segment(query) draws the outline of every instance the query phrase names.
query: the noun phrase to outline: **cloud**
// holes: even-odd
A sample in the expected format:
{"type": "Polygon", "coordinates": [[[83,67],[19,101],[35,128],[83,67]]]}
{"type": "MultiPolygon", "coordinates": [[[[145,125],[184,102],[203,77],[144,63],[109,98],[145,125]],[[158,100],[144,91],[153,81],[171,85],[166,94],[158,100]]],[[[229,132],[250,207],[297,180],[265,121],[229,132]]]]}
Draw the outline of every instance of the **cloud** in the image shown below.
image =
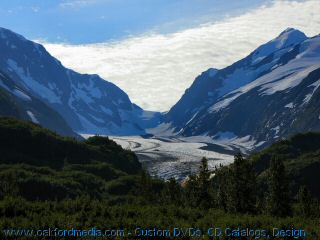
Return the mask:
{"type": "Polygon", "coordinates": [[[60,7],[65,8],[80,8],[85,7],[96,2],[95,0],[68,0],[66,1],[65,1],[59,4],[60,7]]]}
{"type": "Polygon", "coordinates": [[[36,13],[40,11],[40,7],[34,6],[30,8],[32,9],[31,10],[36,13]]]}
{"type": "Polygon", "coordinates": [[[146,109],[162,111],[168,110],[172,105],[176,103],[184,92],[191,84],[196,76],[210,67],[223,68],[244,57],[260,45],[272,39],[288,27],[298,28],[310,36],[319,34],[320,24],[320,7],[319,0],[313,1],[275,1],[271,5],[259,7],[239,16],[233,17],[214,23],[210,23],[171,34],[148,34],[137,37],[132,37],[117,42],[82,45],[54,44],[44,43],[48,51],[54,56],[61,60],[64,65],[83,73],[97,73],[104,78],[114,83],[124,90],[135,103],[146,109]]]}

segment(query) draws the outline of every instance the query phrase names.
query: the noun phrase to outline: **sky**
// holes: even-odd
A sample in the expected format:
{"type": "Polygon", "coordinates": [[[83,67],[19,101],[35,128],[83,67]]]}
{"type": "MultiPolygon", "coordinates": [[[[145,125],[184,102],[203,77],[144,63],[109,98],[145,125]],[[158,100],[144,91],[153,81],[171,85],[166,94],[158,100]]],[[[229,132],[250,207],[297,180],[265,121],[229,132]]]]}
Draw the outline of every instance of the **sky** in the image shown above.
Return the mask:
{"type": "Polygon", "coordinates": [[[244,57],[260,45],[274,38],[288,27],[293,27],[305,32],[309,37],[320,33],[320,0],[244,0],[240,1],[228,0],[70,0],[27,0],[1,0],[0,17],[0,26],[10,29],[44,45],[51,54],[56,57],[66,66],[82,73],[96,73],[105,79],[114,83],[127,93],[132,101],[147,110],[166,111],[176,103],[197,75],[211,67],[218,68],[223,68],[244,57]]]}

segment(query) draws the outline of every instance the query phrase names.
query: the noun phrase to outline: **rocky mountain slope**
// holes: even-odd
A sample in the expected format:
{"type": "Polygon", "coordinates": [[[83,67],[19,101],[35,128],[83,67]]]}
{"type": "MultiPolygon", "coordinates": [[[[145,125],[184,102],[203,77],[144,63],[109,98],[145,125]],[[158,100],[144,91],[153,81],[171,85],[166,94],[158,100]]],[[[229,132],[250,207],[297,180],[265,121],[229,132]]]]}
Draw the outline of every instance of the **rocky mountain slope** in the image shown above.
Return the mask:
{"type": "Polygon", "coordinates": [[[25,91],[20,88],[7,76],[4,73],[0,72],[0,116],[14,117],[19,119],[28,120],[41,125],[58,133],[65,136],[71,136],[79,138],[80,136],[73,132],[72,130],[61,116],[54,110],[38,99],[29,94],[25,91]]]}
{"type": "Polygon", "coordinates": [[[149,112],[143,110],[131,102],[127,94],[115,85],[110,82],[104,80],[97,75],[80,74],[64,67],[60,62],[49,54],[42,45],[32,42],[17,34],[6,29],[0,28],[0,70],[10,77],[19,88],[39,99],[58,112],[75,131],[81,133],[121,135],[143,134],[146,127],[154,127],[158,122],[159,113],[149,112]]]}
{"type": "Polygon", "coordinates": [[[287,29],[276,38],[258,48],[247,57],[221,70],[210,69],[199,76],[179,101],[168,113],[165,118],[165,122],[173,128],[175,133],[187,136],[196,135],[208,135],[218,139],[224,138],[229,139],[239,138],[254,141],[260,146],[270,143],[280,138],[286,137],[298,132],[313,131],[320,131],[320,111],[318,107],[320,102],[320,35],[309,39],[300,31],[293,29],[287,29]]]}

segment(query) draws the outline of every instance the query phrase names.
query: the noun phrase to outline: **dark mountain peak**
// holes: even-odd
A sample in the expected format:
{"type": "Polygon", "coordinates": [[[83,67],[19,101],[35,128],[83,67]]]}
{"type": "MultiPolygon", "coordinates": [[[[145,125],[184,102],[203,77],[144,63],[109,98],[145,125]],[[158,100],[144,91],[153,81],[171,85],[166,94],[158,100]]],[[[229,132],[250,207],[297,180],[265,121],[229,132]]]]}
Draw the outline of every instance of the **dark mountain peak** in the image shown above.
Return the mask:
{"type": "Polygon", "coordinates": [[[279,40],[283,44],[283,48],[284,47],[293,43],[297,44],[307,39],[307,36],[302,32],[296,29],[292,28],[288,28],[285,30],[276,38],[273,40],[279,40]]]}
{"type": "Polygon", "coordinates": [[[1,39],[14,38],[19,38],[21,40],[27,41],[27,39],[23,37],[23,36],[12,31],[8,29],[1,27],[0,28],[0,39],[3,38],[1,39]]]}
{"type": "Polygon", "coordinates": [[[308,39],[308,37],[302,32],[296,29],[292,28],[287,28],[287,29],[282,32],[282,33],[272,40],[258,47],[253,53],[252,63],[257,63],[269,55],[281,49],[296,45],[308,39]]]}
{"type": "Polygon", "coordinates": [[[294,34],[292,33],[297,34],[304,35],[305,37],[305,34],[301,31],[297,29],[290,27],[288,27],[288,28],[284,30],[284,31],[279,34],[279,38],[281,35],[289,34],[287,33],[294,34]]]}

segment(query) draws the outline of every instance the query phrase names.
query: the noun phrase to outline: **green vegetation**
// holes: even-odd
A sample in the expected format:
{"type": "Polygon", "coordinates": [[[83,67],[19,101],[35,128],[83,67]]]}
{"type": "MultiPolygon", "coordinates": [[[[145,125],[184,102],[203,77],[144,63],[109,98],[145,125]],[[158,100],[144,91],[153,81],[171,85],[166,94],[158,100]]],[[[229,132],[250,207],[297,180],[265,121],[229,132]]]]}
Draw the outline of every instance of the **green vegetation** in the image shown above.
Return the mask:
{"type": "Polygon", "coordinates": [[[266,181],[268,168],[269,168],[272,157],[275,156],[277,160],[283,162],[288,175],[290,188],[293,195],[297,194],[301,186],[306,186],[314,198],[315,197],[320,198],[320,189],[319,185],[320,181],[320,133],[307,133],[305,134],[298,134],[287,140],[283,140],[258,153],[254,154],[250,157],[254,163],[254,167],[258,180],[262,185],[266,181]]]}
{"type": "Polygon", "coordinates": [[[7,118],[1,118],[0,123],[0,142],[1,154],[0,177],[2,187],[0,193],[2,197],[12,193],[16,193],[23,198],[30,200],[49,200],[71,198],[87,195],[97,198],[103,198],[110,188],[111,180],[118,179],[120,183],[125,182],[127,177],[132,174],[139,174],[141,171],[141,166],[134,153],[123,149],[115,143],[107,138],[97,137],[93,137],[83,142],[79,142],[74,139],[61,137],[52,132],[30,122],[24,122],[7,118]]]}
{"type": "Polygon", "coordinates": [[[109,227],[132,229],[139,227],[150,228],[197,227],[204,230],[210,227],[259,228],[271,229],[275,227],[289,228],[293,227],[307,229],[314,239],[320,234],[320,209],[317,197],[319,192],[319,181],[312,184],[304,179],[311,176],[304,176],[305,171],[315,164],[319,164],[320,134],[311,134],[298,135],[291,139],[277,143],[269,148],[246,159],[237,153],[234,163],[229,166],[209,171],[207,160],[203,157],[198,175],[191,176],[182,185],[172,178],[167,182],[152,178],[144,172],[134,153],[123,149],[108,138],[96,136],[81,142],[71,138],[62,137],[35,124],[7,118],[0,118],[0,228],[31,228],[37,229],[49,227],[87,229],[94,227],[102,229],[109,227]]]}

